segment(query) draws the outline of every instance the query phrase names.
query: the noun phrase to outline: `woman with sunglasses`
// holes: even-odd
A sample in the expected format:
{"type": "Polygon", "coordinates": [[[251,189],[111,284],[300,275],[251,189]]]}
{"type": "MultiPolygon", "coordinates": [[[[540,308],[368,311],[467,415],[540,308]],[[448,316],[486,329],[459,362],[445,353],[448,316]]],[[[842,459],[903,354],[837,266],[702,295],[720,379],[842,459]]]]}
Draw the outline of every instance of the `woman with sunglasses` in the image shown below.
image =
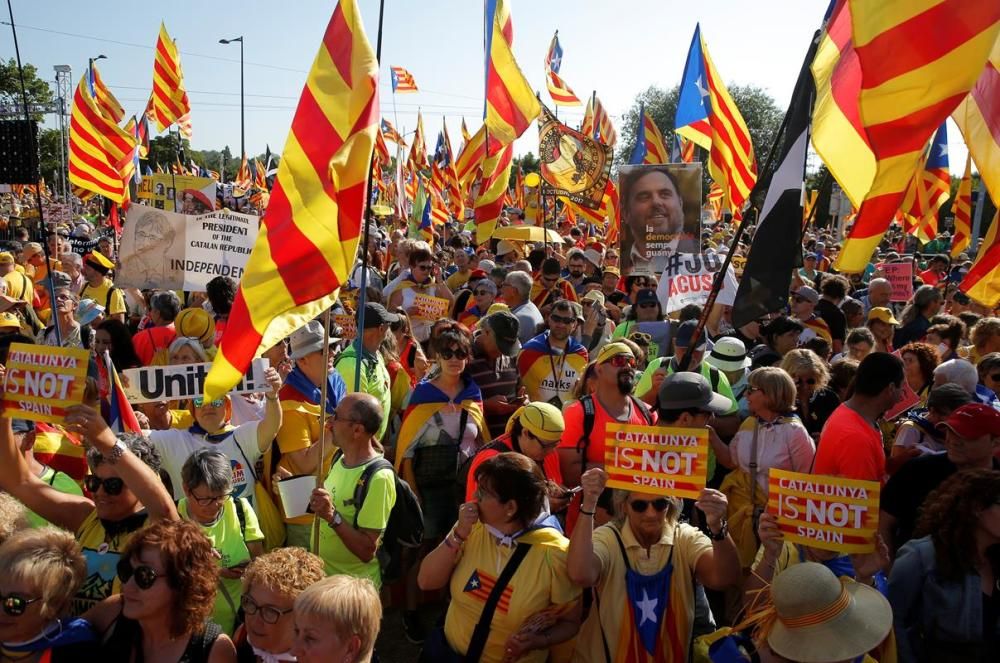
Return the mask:
{"type": "Polygon", "coordinates": [[[126,434],[118,438],[95,409],[80,405],[67,408],[66,426],[70,431],[85,435],[90,444],[86,455],[91,474],[86,476],[84,486],[90,497],[63,493],[41,480],[32,472],[17,448],[9,419],[0,418],[0,488],[15,497],[31,510],[51,523],[75,533],[90,569],[87,581],[74,598],[72,613],[79,615],[92,605],[120,589],[115,581],[114,562],[133,534],[149,522],[165,519],[177,519],[177,514],[171,496],[159,478],[160,457],[145,437],[135,434],[126,434]]]}
{"type": "Polygon", "coordinates": [[[472,287],[472,292],[474,300],[474,304],[470,307],[458,313],[456,319],[462,324],[471,329],[475,327],[479,320],[485,317],[491,305],[495,302],[497,295],[497,287],[490,279],[480,279],[472,287]]]}
{"type": "Polygon", "coordinates": [[[101,635],[101,659],[109,661],[137,661],[172,663],[232,663],[236,661],[236,653],[232,642],[210,618],[213,610],[218,577],[217,556],[212,544],[194,523],[182,520],[158,522],[142,530],[133,537],[117,562],[116,570],[121,586],[121,594],[107,599],[83,615],[101,635]]]}
{"type": "Polygon", "coordinates": [[[502,453],[480,464],[473,479],[479,485],[473,500],[461,505],[457,521],[444,539],[421,563],[418,577],[419,587],[428,592],[449,586],[452,598],[447,611],[443,629],[437,629],[426,641],[421,661],[465,660],[495,663],[506,661],[546,662],[550,648],[574,637],[579,627],[579,588],[575,587],[566,571],[567,540],[557,529],[539,524],[547,493],[546,483],[534,461],[519,453],[502,453]],[[492,614],[486,610],[486,600],[492,587],[502,580],[507,583],[492,614]]]}
{"type": "Polygon", "coordinates": [[[184,498],[178,503],[178,511],[181,517],[196,523],[218,553],[219,583],[212,619],[228,634],[232,634],[242,593],[241,577],[250,560],[264,553],[264,537],[255,513],[247,498],[232,498],[232,472],[229,459],[221,452],[211,449],[200,449],[191,454],[182,469],[184,498]]]}
{"type": "Polygon", "coordinates": [[[633,304],[627,313],[624,321],[617,326],[612,335],[612,339],[626,338],[634,331],[642,332],[650,335],[650,339],[647,356],[648,361],[667,355],[671,333],[670,322],[665,320],[660,302],[655,290],[648,288],[637,290],[633,304]]]}
{"type": "Polygon", "coordinates": [[[306,589],[326,577],[322,558],[297,547],[278,549],[255,558],[246,569],[242,579],[243,591],[241,603],[246,619],[234,636],[238,663],[276,663],[295,660],[291,654],[295,638],[293,611],[296,598],[306,589]]]}
{"type": "Polygon", "coordinates": [[[587,663],[623,660],[651,660],[681,662],[688,660],[695,609],[695,581],[710,589],[725,590],[740,580],[738,552],[726,529],[727,499],[721,492],[705,488],[694,505],[703,512],[710,537],[694,526],[678,521],[682,501],[655,494],[614,490],[612,501],[615,513],[614,521],[594,529],[593,517],[609,476],[602,468],[592,467],[581,476],[583,491],[580,519],[572,533],[567,560],[568,577],[578,586],[594,589],[596,598],[577,638],[573,660],[587,663]]]}
{"type": "Polygon", "coordinates": [[[21,530],[0,547],[0,622],[0,660],[21,663],[61,663],[95,659],[98,652],[96,635],[88,623],[82,620],[69,618],[71,600],[83,582],[86,574],[86,562],[72,534],[56,528],[21,530]]]}
{"type": "Polygon", "coordinates": [[[401,306],[410,317],[414,336],[417,340],[426,341],[430,335],[430,330],[433,320],[422,318],[422,308],[416,305],[416,298],[418,294],[447,300],[448,311],[454,301],[454,295],[441,278],[441,267],[434,261],[433,256],[425,243],[420,244],[410,252],[408,260],[410,271],[409,276],[401,281],[389,297],[387,308],[391,310],[401,306]]]}
{"type": "Polygon", "coordinates": [[[780,367],[793,379],[796,389],[796,410],[799,417],[814,440],[818,440],[820,433],[828,418],[840,404],[841,400],[835,391],[829,387],[830,374],[827,364],[815,353],[808,349],[800,348],[788,352],[781,361],[780,367]]]}

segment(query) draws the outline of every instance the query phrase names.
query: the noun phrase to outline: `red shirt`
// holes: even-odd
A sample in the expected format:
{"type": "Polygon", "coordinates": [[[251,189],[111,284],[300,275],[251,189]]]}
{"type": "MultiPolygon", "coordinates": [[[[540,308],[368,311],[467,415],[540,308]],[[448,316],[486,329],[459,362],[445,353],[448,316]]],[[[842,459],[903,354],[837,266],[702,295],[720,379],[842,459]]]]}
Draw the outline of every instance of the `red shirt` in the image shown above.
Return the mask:
{"type": "MultiPolygon", "coordinates": [[[[470,464],[467,482],[465,502],[473,501],[475,492],[478,486],[475,476],[476,470],[483,462],[500,454],[500,450],[492,449],[486,449],[477,453],[470,464]]],[[[561,486],[562,482],[561,468],[558,455],[553,451],[544,456],[542,464],[543,475],[548,479],[561,486]]],[[[505,435],[501,438],[504,443],[513,448],[509,435],[505,435]]]]}
{"type": "Polygon", "coordinates": [[[167,349],[176,337],[176,333],[173,322],[169,325],[165,326],[150,327],[137,333],[132,339],[133,345],[137,355],[144,366],[150,366],[158,350],[167,349]]]}
{"type": "Polygon", "coordinates": [[[882,482],[886,473],[886,459],[881,433],[859,414],[842,403],[834,411],[828,419],[822,430],[813,467],[813,474],[882,482]]]}
{"type": "MultiPolygon", "coordinates": [[[[652,421],[648,422],[639,408],[634,402],[630,403],[631,409],[629,420],[620,422],[612,418],[603,407],[595,395],[593,399],[595,407],[594,425],[589,437],[590,441],[587,447],[586,460],[587,465],[597,465],[604,466],[606,427],[609,423],[625,423],[635,425],[645,425],[656,424],[656,412],[650,412],[652,421]]],[[[559,444],[559,448],[576,448],[583,435],[583,424],[584,416],[583,407],[580,401],[574,401],[566,407],[563,413],[565,424],[565,429],[559,444]]]]}
{"type": "Polygon", "coordinates": [[[942,275],[938,273],[931,269],[927,269],[929,270],[924,271],[919,274],[919,278],[927,285],[931,285],[933,286],[938,284],[942,277],[942,275]]]}

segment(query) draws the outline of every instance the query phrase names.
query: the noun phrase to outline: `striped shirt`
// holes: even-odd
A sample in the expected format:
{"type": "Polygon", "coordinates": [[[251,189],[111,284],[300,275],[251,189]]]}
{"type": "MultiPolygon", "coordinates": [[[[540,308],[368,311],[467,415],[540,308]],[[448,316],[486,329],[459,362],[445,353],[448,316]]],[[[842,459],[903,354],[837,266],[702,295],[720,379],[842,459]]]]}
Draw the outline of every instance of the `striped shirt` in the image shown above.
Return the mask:
{"type": "MultiPolygon", "coordinates": [[[[484,404],[489,398],[500,395],[512,398],[516,395],[517,389],[518,375],[516,363],[513,358],[501,354],[496,360],[492,360],[476,346],[473,350],[473,359],[468,368],[468,375],[480,387],[484,404]]],[[[486,424],[489,430],[488,439],[494,439],[504,433],[509,414],[489,413],[484,406],[486,424]]]]}

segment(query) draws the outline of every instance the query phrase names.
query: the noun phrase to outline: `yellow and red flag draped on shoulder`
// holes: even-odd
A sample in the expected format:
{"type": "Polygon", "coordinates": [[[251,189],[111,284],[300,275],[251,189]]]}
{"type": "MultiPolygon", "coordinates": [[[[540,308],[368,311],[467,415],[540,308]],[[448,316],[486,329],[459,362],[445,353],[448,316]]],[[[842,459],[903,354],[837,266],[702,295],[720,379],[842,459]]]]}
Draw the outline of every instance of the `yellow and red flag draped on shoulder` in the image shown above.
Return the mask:
{"type": "Polygon", "coordinates": [[[355,259],[366,201],[366,182],[380,118],[377,93],[378,63],[364,31],[356,0],[341,0],[333,13],[296,110],[265,215],[261,219],[257,242],[247,262],[217,356],[205,383],[205,398],[220,398],[239,381],[255,355],[287,336],[333,304],[337,289],[346,280],[355,259]]]}
{"type": "Polygon", "coordinates": [[[474,207],[474,217],[477,229],[476,236],[477,246],[485,243],[491,238],[504,206],[512,165],[512,153],[513,145],[507,145],[498,153],[485,159],[482,169],[483,176],[478,195],[475,200],[474,207]]]}
{"type": "Polygon", "coordinates": [[[876,159],[875,176],[835,265],[840,272],[856,273],[864,270],[900,204],[907,186],[930,136],[966,96],[978,79],[1000,33],[1000,3],[977,0],[850,0],[854,46],[861,68],[861,89],[857,104],[863,125],[876,159]]]}
{"type": "Polygon", "coordinates": [[[540,104],[531,86],[527,81],[517,64],[512,53],[513,29],[509,10],[504,0],[486,0],[487,37],[486,50],[486,108],[485,123],[488,132],[487,155],[496,155],[503,146],[511,144],[522,135],[540,111],[540,104]]]}
{"type": "Polygon", "coordinates": [[[119,204],[123,201],[127,188],[125,181],[127,169],[132,162],[133,153],[137,143],[135,137],[118,126],[115,121],[100,110],[90,92],[86,74],[83,75],[76,89],[71,114],[69,141],[69,179],[72,184],[81,189],[101,195],[119,204]]]}
{"type": "Polygon", "coordinates": [[[971,210],[972,206],[971,197],[971,154],[968,154],[963,177],[957,189],[955,202],[953,207],[954,219],[954,231],[950,251],[951,257],[956,258],[969,246],[971,234],[971,210]]]}
{"type": "Polygon", "coordinates": [[[971,298],[992,309],[1000,305],[1000,210],[993,219],[988,231],[981,244],[975,261],[960,285],[960,289],[971,298]]]}
{"type": "Polygon", "coordinates": [[[165,26],[162,22],[155,51],[153,78],[153,113],[159,132],[165,131],[182,117],[190,112],[190,104],[184,85],[179,53],[176,45],[167,32],[165,26]]]}
{"type": "Polygon", "coordinates": [[[1000,199],[1000,39],[994,45],[988,61],[973,88],[952,114],[953,119],[960,129],[985,186],[994,201],[1000,199]]]}

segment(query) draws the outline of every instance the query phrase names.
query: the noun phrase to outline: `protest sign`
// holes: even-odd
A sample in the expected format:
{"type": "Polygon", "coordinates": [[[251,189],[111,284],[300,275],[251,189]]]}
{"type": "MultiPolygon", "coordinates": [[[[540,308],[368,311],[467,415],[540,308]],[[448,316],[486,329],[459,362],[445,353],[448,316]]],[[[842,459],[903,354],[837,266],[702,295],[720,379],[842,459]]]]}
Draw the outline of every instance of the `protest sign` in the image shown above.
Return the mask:
{"type": "Polygon", "coordinates": [[[447,316],[449,303],[447,299],[437,297],[421,293],[416,293],[414,297],[413,304],[418,310],[412,317],[420,320],[434,321],[447,316]]]}
{"type": "Polygon", "coordinates": [[[897,302],[906,302],[913,296],[913,267],[912,262],[899,262],[897,263],[884,263],[881,268],[886,278],[890,283],[892,287],[892,291],[890,301],[897,302]]]}
{"type": "MultiPolygon", "coordinates": [[[[689,304],[701,305],[707,301],[715,276],[721,268],[725,257],[714,253],[700,254],[677,254],[670,255],[663,272],[658,281],[657,295],[665,313],[676,311],[689,304]]],[[[731,265],[717,299],[718,304],[733,305],[738,288],[738,283],[731,265]]]]}
{"type": "Polygon", "coordinates": [[[15,343],[10,346],[7,362],[2,409],[4,417],[17,418],[52,423],[60,423],[64,420],[66,407],[82,403],[90,352],[84,350],[15,343]]]}
{"type": "Polygon", "coordinates": [[[208,282],[217,276],[227,276],[239,281],[257,237],[259,217],[236,213],[225,210],[194,216],[165,212],[142,205],[132,205],[128,212],[120,246],[121,268],[115,280],[117,285],[171,290],[204,291],[208,282]]]}
{"type": "MultiPolygon", "coordinates": [[[[153,366],[124,370],[122,373],[126,398],[131,403],[141,403],[187,399],[195,398],[203,394],[204,381],[211,367],[211,362],[170,366],[153,366]]],[[[228,393],[244,393],[265,392],[270,390],[263,374],[270,364],[266,358],[254,359],[244,378],[228,393]]]]}
{"type": "Polygon", "coordinates": [[[335,325],[341,328],[341,332],[340,337],[347,340],[352,340],[356,338],[357,334],[357,321],[355,315],[351,314],[336,314],[333,316],[335,325]]]}
{"type": "Polygon", "coordinates": [[[706,485],[708,458],[708,429],[663,427],[622,424],[609,424],[606,429],[605,469],[609,477],[607,485],[612,488],[684,498],[697,499],[706,485]]]}
{"type": "Polygon", "coordinates": [[[700,163],[678,163],[662,165],[632,165],[620,167],[618,172],[621,245],[620,261],[623,276],[633,273],[658,274],[663,271],[670,256],[677,253],[696,253],[700,250],[701,230],[702,167],[700,163]]]}
{"type": "Polygon", "coordinates": [[[769,492],[768,511],[777,517],[778,526],[787,542],[848,554],[871,552],[875,547],[881,484],[874,482],[791,472],[772,468],[769,472],[769,492]]]}
{"type": "Polygon", "coordinates": [[[187,175],[174,175],[163,173],[156,173],[142,179],[137,192],[139,201],[156,209],[171,212],[177,211],[184,214],[196,215],[212,211],[216,208],[216,183],[214,179],[187,175]],[[180,209],[175,211],[175,199],[180,209]]]}

